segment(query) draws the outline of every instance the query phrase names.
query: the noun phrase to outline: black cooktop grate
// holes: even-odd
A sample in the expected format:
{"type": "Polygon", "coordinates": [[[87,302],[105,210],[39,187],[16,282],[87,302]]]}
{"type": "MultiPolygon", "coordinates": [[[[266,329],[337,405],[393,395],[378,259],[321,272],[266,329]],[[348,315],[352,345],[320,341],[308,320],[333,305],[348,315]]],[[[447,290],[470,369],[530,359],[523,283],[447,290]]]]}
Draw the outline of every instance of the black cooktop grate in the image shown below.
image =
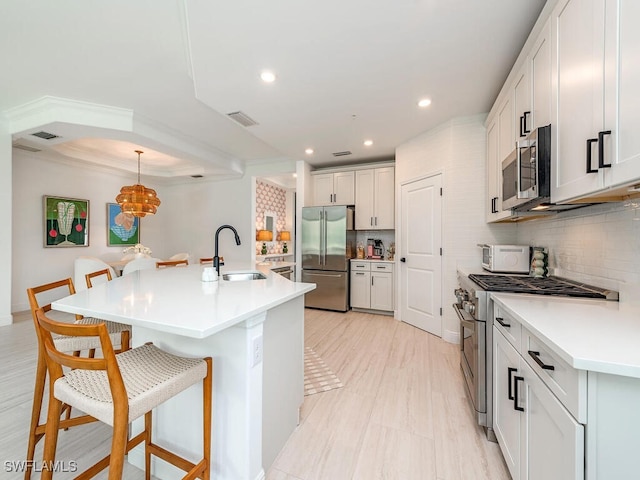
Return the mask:
{"type": "Polygon", "coordinates": [[[615,292],[557,277],[538,278],[522,276],[495,275],[472,274],[468,277],[485,290],[492,291],[520,293],[576,297],[617,300],[618,299],[617,292],[615,292]]]}

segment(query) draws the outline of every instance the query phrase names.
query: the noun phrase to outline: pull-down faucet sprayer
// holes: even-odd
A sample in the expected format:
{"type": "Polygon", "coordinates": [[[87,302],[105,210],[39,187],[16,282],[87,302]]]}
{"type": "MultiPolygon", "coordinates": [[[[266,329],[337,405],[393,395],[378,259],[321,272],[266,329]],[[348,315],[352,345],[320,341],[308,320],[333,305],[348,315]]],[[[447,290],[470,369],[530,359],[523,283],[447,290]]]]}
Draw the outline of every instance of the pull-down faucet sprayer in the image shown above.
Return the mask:
{"type": "Polygon", "coordinates": [[[215,239],[213,264],[219,277],[220,273],[220,266],[225,264],[221,262],[218,253],[219,253],[218,248],[218,241],[219,233],[224,229],[228,229],[232,230],[235,236],[235,241],[237,245],[241,245],[240,238],[236,230],[233,226],[229,225],[221,225],[217,230],[215,234],[215,239]]]}

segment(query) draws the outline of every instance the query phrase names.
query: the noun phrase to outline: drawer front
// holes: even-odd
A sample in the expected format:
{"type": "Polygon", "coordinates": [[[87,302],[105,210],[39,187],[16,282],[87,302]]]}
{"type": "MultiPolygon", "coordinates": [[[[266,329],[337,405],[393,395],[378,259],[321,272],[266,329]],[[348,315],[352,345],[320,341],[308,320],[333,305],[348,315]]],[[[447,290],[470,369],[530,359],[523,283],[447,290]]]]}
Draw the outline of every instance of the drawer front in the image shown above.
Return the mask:
{"type": "Polygon", "coordinates": [[[586,410],[587,384],[586,371],[576,369],[572,367],[553,352],[541,341],[523,327],[522,332],[522,347],[521,354],[525,360],[560,401],[580,423],[586,423],[586,410]]]}
{"type": "Polygon", "coordinates": [[[369,271],[370,269],[370,262],[355,261],[351,261],[351,268],[352,272],[355,271],[369,271]]]}
{"type": "Polygon", "coordinates": [[[371,262],[370,264],[370,268],[372,272],[393,272],[393,264],[391,263],[385,263],[371,262]]]}
{"type": "Polygon", "coordinates": [[[521,351],[521,334],[522,328],[521,323],[508,314],[502,307],[494,303],[494,325],[517,350],[521,351]]]}

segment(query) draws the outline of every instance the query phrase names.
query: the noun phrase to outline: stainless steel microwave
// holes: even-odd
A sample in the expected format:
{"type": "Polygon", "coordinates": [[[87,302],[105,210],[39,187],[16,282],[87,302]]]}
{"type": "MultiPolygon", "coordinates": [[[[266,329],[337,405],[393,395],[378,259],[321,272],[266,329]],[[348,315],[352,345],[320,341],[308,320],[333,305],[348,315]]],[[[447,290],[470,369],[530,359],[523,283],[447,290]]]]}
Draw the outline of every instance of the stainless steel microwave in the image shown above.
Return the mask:
{"type": "Polygon", "coordinates": [[[549,125],[535,129],[523,140],[517,142],[515,150],[502,162],[502,205],[504,210],[511,209],[528,202],[539,197],[545,198],[550,196],[551,144],[551,127],[549,125]]]}

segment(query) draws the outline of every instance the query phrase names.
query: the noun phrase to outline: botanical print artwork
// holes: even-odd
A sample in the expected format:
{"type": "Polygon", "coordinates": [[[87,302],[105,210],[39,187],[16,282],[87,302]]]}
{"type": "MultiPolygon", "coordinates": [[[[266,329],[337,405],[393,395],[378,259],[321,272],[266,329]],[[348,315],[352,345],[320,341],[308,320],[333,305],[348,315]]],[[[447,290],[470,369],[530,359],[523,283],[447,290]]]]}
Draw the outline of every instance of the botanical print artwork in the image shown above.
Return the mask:
{"type": "Polygon", "coordinates": [[[107,246],[132,245],[139,243],[140,233],[139,218],[134,216],[130,213],[125,213],[121,211],[121,207],[117,204],[111,203],[107,203],[107,246]]]}
{"type": "Polygon", "coordinates": [[[89,201],[85,200],[63,197],[44,196],[45,247],[64,247],[89,246],[89,234],[88,230],[89,212],[89,201]]]}

